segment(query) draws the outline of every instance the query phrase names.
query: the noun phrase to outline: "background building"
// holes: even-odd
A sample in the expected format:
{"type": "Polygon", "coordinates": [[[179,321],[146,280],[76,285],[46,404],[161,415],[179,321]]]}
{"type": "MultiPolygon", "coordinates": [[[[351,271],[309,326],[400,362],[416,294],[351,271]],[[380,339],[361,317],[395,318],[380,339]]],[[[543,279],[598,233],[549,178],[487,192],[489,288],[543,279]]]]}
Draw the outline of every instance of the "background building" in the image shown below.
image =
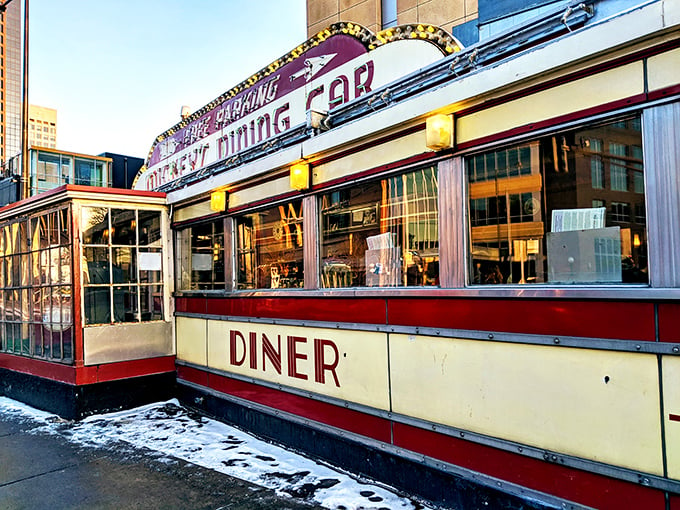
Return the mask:
{"type": "Polygon", "coordinates": [[[56,149],[57,145],[57,109],[33,105],[29,105],[28,140],[29,147],[34,146],[56,149]]]}
{"type": "Polygon", "coordinates": [[[351,21],[362,25],[374,32],[398,25],[422,23],[442,27],[453,35],[465,45],[473,44],[483,39],[490,37],[519,24],[532,17],[562,4],[566,6],[568,2],[563,0],[392,0],[307,0],[307,17],[308,37],[312,36],[333,23],[340,21],[351,21]]]}
{"type": "Polygon", "coordinates": [[[1,13],[0,30],[0,76],[0,160],[3,164],[21,151],[21,98],[22,76],[22,59],[21,2],[13,1],[8,4],[5,11],[1,13]]]}

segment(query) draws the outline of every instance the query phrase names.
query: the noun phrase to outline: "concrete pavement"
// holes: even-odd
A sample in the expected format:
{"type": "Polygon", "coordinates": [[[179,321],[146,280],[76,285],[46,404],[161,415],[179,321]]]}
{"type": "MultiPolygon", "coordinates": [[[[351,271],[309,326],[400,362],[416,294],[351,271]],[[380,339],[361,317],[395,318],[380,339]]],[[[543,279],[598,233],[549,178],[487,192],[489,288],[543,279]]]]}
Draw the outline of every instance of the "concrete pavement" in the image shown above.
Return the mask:
{"type": "Polygon", "coordinates": [[[11,416],[0,414],[0,510],[37,509],[59,510],[64,509],[207,509],[252,510],[308,510],[322,508],[291,498],[278,496],[271,490],[180,460],[170,462],[149,450],[135,449],[123,443],[120,449],[83,448],[69,442],[61,436],[32,431],[36,426],[35,422],[11,416]]]}

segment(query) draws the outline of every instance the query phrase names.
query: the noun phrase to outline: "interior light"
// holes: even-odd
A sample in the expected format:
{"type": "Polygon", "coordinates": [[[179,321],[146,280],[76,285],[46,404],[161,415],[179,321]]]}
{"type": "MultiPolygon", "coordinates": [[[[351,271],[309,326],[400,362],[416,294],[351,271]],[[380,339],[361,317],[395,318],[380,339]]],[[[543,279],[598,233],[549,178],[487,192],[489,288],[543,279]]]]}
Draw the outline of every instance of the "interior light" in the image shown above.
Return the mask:
{"type": "Polygon", "coordinates": [[[226,207],[226,191],[220,190],[216,190],[211,193],[210,200],[210,209],[215,212],[221,212],[225,211],[226,207]]]}
{"type": "Polygon", "coordinates": [[[291,188],[298,190],[304,190],[309,188],[309,164],[302,162],[303,163],[298,163],[290,167],[290,184],[291,188]]]}
{"type": "Polygon", "coordinates": [[[436,151],[451,148],[453,147],[453,115],[437,114],[427,118],[426,125],[426,146],[430,149],[436,151]]]}
{"type": "Polygon", "coordinates": [[[639,247],[641,246],[641,242],[639,234],[636,233],[635,235],[634,233],[633,244],[635,247],[639,247]]]}

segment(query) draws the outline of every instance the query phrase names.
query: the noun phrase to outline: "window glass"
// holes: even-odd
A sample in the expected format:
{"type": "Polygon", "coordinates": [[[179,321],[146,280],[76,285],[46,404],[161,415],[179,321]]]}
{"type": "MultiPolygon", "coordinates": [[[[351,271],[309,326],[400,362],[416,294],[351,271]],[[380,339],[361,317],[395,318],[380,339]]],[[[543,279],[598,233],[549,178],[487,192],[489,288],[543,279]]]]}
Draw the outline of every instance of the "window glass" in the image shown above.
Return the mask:
{"type": "Polygon", "coordinates": [[[71,257],[73,245],[70,235],[70,219],[68,206],[55,210],[41,211],[26,219],[13,219],[0,226],[0,276],[2,291],[0,295],[0,312],[4,325],[0,330],[3,336],[2,349],[17,354],[65,362],[72,362],[72,292],[71,257]]]}
{"type": "Polygon", "coordinates": [[[515,148],[499,150],[467,158],[470,234],[470,280],[472,284],[529,283],[647,283],[647,238],[645,224],[644,181],[639,116],[607,124],[590,126],[527,143],[515,148]],[[518,149],[530,156],[516,163],[518,168],[512,171],[507,168],[504,153],[518,149]]]}
{"type": "Polygon", "coordinates": [[[296,288],[304,286],[303,261],[303,226],[302,203],[300,200],[241,216],[236,219],[237,275],[237,288],[242,289],[267,288],[296,288]]]}
{"type": "Polygon", "coordinates": [[[155,305],[153,314],[148,314],[149,305],[139,301],[152,294],[163,299],[163,252],[160,225],[161,211],[139,211],[135,209],[116,209],[84,207],[82,211],[83,239],[83,273],[85,313],[85,324],[103,324],[163,319],[163,308],[155,305]],[[152,243],[158,247],[151,248],[152,243]]]}
{"type": "MultiPolygon", "coordinates": [[[[431,166],[409,173],[326,194],[321,197],[321,283],[323,287],[381,286],[410,286],[439,285],[438,183],[436,169],[431,166]]],[[[507,152],[493,160],[506,167],[511,153],[507,152]]],[[[511,155],[517,160],[523,156],[515,150],[511,155]]],[[[480,163],[480,178],[484,177],[483,159],[480,163]]]]}
{"type": "Polygon", "coordinates": [[[139,242],[140,246],[160,246],[161,238],[161,217],[159,211],[148,211],[140,210],[138,211],[139,227],[139,242]]]}

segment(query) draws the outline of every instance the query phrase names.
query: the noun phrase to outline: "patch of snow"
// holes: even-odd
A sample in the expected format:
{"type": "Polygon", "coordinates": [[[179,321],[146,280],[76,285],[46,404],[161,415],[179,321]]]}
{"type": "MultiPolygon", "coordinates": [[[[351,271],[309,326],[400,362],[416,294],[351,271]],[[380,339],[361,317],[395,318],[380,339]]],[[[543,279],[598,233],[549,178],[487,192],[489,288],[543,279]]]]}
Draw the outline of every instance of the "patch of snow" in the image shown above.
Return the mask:
{"type": "Polygon", "coordinates": [[[177,399],[114,413],[91,416],[79,422],[66,422],[57,417],[0,396],[0,413],[10,413],[16,416],[34,420],[40,424],[31,433],[59,434],[78,445],[101,448],[119,448],[121,441],[136,448],[145,448],[157,452],[159,461],[168,462],[179,459],[275,490],[278,494],[303,499],[334,510],[359,510],[380,509],[429,510],[425,506],[413,500],[400,496],[385,486],[365,482],[338,470],[257,438],[237,428],[204,417],[181,406],[177,399]]]}

